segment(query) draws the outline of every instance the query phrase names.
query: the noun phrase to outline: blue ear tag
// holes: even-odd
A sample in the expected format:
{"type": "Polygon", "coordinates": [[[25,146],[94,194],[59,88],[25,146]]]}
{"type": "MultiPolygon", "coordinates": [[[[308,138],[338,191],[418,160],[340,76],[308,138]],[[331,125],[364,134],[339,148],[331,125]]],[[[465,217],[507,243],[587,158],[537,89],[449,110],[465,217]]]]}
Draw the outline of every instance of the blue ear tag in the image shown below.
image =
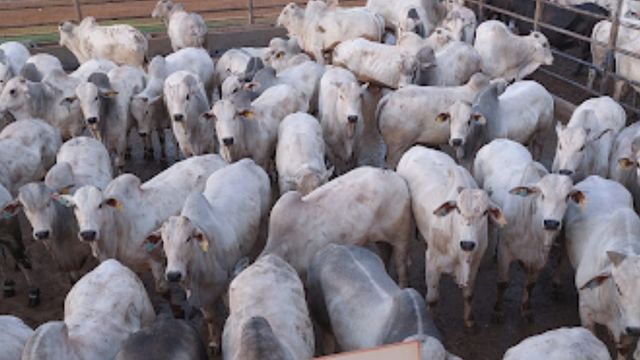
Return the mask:
{"type": "Polygon", "coordinates": [[[156,244],[149,242],[145,242],[144,246],[146,251],[149,253],[151,253],[157,246],[157,242],[156,244]]]}
{"type": "Polygon", "coordinates": [[[521,196],[527,196],[529,192],[528,191],[527,189],[523,188],[521,189],[519,189],[513,193],[516,195],[521,196]]]}
{"type": "Polygon", "coordinates": [[[6,211],[2,211],[2,219],[5,220],[11,219],[13,216],[14,215],[6,211]]]}

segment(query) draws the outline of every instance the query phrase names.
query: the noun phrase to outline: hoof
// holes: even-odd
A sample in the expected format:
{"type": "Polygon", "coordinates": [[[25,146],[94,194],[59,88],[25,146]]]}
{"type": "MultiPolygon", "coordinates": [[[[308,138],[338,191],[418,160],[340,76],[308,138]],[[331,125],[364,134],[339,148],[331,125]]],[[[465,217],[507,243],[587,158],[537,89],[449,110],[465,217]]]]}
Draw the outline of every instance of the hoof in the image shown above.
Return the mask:
{"type": "Polygon", "coordinates": [[[40,303],[40,289],[37,288],[29,290],[28,297],[28,307],[35,307],[39,305],[40,303]]]}
{"type": "Polygon", "coordinates": [[[16,295],[15,286],[15,282],[12,280],[7,280],[4,282],[3,291],[3,297],[6,298],[10,298],[16,295]]]}

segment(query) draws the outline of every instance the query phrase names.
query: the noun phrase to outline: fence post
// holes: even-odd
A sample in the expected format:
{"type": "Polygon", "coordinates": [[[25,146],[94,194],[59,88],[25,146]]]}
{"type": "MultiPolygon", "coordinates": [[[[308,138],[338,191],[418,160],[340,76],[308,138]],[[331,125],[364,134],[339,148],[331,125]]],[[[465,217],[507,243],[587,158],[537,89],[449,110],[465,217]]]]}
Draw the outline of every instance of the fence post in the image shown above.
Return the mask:
{"type": "Polygon", "coordinates": [[[544,4],[543,5],[542,0],[536,0],[536,4],[534,18],[534,30],[536,31],[540,31],[539,22],[541,17],[544,4]]]}
{"type": "Polygon", "coordinates": [[[80,0],[73,0],[74,5],[75,9],[76,17],[78,22],[82,21],[82,14],[80,0]]]}
{"type": "Polygon", "coordinates": [[[250,25],[253,25],[254,23],[254,13],[253,0],[248,0],[248,21],[250,25]]]}
{"type": "Polygon", "coordinates": [[[611,74],[616,71],[614,67],[615,57],[615,50],[617,46],[617,40],[619,31],[620,23],[621,11],[623,0],[617,0],[616,10],[613,14],[613,18],[606,51],[605,63],[603,65],[603,73],[599,91],[604,94],[606,91],[609,80],[612,76],[611,74]]]}
{"type": "Polygon", "coordinates": [[[478,0],[478,19],[479,23],[485,20],[484,13],[484,0],[478,0]]]}

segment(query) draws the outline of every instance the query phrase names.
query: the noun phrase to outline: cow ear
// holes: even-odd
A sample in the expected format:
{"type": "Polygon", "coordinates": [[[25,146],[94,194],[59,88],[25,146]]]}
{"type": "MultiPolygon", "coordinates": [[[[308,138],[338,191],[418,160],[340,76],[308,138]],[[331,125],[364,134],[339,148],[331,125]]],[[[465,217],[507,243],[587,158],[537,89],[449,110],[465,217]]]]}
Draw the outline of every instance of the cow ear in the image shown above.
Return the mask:
{"type": "Polygon", "coordinates": [[[21,208],[21,203],[16,199],[6,204],[2,210],[1,219],[8,219],[14,216],[18,213],[21,208]]]}
{"type": "Polygon", "coordinates": [[[613,251],[607,251],[607,255],[609,259],[616,267],[620,265],[627,257],[627,255],[619,252],[613,251]]]}
{"type": "Polygon", "coordinates": [[[71,191],[75,186],[75,184],[69,184],[71,185],[67,185],[59,189],[58,192],[63,195],[69,195],[71,191]]]}
{"type": "Polygon", "coordinates": [[[538,188],[534,186],[530,187],[524,186],[519,186],[510,190],[509,193],[513,195],[516,195],[524,197],[539,193],[540,192],[539,188],[538,188]]]}
{"type": "Polygon", "coordinates": [[[608,270],[597,275],[588,281],[582,286],[581,286],[579,290],[590,289],[594,289],[601,285],[607,280],[611,277],[611,273],[608,270]]]}
{"type": "Polygon", "coordinates": [[[153,252],[158,245],[162,243],[161,231],[162,230],[158,229],[149,234],[145,239],[143,243],[145,250],[149,253],[153,252]]]}
{"type": "Polygon", "coordinates": [[[574,190],[569,193],[568,197],[576,203],[583,209],[586,205],[587,201],[586,197],[582,191],[578,190],[574,190]]]}
{"type": "Polygon", "coordinates": [[[478,113],[473,113],[471,117],[474,122],[475,123],[479,125],[486,125],[487,122],[485,117],[482,114],[478,113]]]}
{"type": "Polygon", "coordinates": [[[502,211],[501,210],[498,206],[492,204],[487,210],[489,217],[497,224],[501,227],[504,227],[507,223],[507,221],[502,211]]]}
{"type": "Polygon", "coordinates": [[[623,169],[628,169],[632,168],[636,166],[636,162],[633,160],[629,158],[622,158],[618,159],[618,166],[623,169]]]}
{"type": "Polygon", "coordinates": [[[74,207],[75,203],[72,196],[64,194],[58,193],[54,193],[51,195],[51,199],[66,207],[74,207]]]}
{"type": "Polygon", "coordinates": [[[77,96],[69,96],[71,97],[66,97],[61,100],[60,103],[61,106],[69,106],[78,99],[77,96]]]}
{"type": "Polygon", "coordinates": [[[590,141],[596,141],[603,137],[605,135],[610,132],[613,133],[613,130],[611,129],[607,129],[603,131],[591,138],[590,137],[590,141]]]}
{"type": "Polygon", "coordinates": [[[208,252],[209,246],[209,241],[207,237],[199,230],[195,230],[193,234],[193,239],[194,237],[197,241],[200,248],[203,252],[208,252]]]}
{"type": "Polygon", "coordinates": [[[254,118],[255,114],[253,110],[249,109],[245,109],[238,112],[238,115],[247,119],[251,120],[254,118]]]}
{"type": "Polygon", "coordinates": [[[440,113],[435,119],[436,122],[438,123],[442,123],[447,122],[450,118],[451,117],[449,113],[440,113]]]}
{"type": "Polygon", "coordinates": [[[123,206],[121,202],[118,200],[114,198],[110,198],[105,200],[104,204],[108,206],[117,209],[115,210],[121,211],[123,210],[123,206]]]}
{"type": "Polygon", "coordinates": [[[446,202],[436,209],[433,213],[435,215],[441,217],[448,215],[451,211],[457,208],[457,204],[456,201],[452,200],[446,202]]]}

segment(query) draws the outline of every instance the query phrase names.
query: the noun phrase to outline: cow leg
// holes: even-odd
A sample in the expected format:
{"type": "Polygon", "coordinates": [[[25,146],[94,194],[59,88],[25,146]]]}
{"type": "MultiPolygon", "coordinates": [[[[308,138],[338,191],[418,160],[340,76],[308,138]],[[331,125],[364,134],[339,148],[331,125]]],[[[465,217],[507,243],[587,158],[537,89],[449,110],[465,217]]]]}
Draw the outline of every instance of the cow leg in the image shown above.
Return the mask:
{"type": "Polygon", "coordinates": [[[167,293],[169,289],[169,285],[166,281],[164,271],[165,273],[165,267],[161,261],[152,260],[148,262],[151,270],[153,277],[155,281],[155,289],[159,294],[163,294],[167,293]]]}
{"type": "Polygon", "coordinates": [[[400,287],[404,288],[408,287],[407,252],[406,246],[403,242],[403,244],[396,244],[393,250],[393,254],[396,270],[398,277],[398,282],[400,287]]]}
{"type": "Polygon", "coordinates": [[[475,279],[477,272],[477,268],[471,271],[469,276],[468,285],[463,289],[464,307],[464,323],[467,328],[474,328],[475,324],[472,305],[473,299],[473,294],[475,279]]]}
{"type": "Polygon", "coordinates": [[[151,134],[143,134],[145,135],[140,135],[144,145],[144,154],[143,156],[145,160],[153,160],[154,156],[152,141],[152,137],[151,134]]]}
{"type": "Polygon", "coordinates": [[[593,87],[597,74],[597,70],[590,68],[588,71],[588,75],[587,86],[589,89],[593,89],[593,87]]]}
{"type": "Polygon", "coordinates": [[[626,84],[623,80],[619,80],[615,82],[614,91],[614,98],[616,101],[620,101],[624,96],[626,92],[626,84]]]}
{"type": "Polygon", "coordinates": [[[215,324],[215,304],[202,309],[203,314],[204,318],[207,323],[209,338],[208,348],[211,355],[213,356],[218,354],[220,349],[220,334],[215,324]]]}
{"type": "Polygon", "coordinates": [[[439,285],[441,274],[439,270],[434,266],[430,265],[431,261],[429,259],[428,249],[425,258],[425,269],[427,290],[426,301],[429,307],[432,316],[435,320],[435,318],[439,296],[439,285]]]}
{"type": "Polygon", "coordinates": [[[161,150],[160,155],[160,160],[162,161],[166,161],[167,159],[167,152],[165,140],[165,130],[163,129],[158,129],[157,132],[160,146],[161,150]]]}
{"type": "Polygon", "coordinates": [[[494,321],[498,323],[502,322],[503,318],[503,304],[504,294],[508,288],[509,272],[509,268],[511,260],[507,253],[507,250],[500,246],[500,241],[498,244],[498,272],[497,295],[496,302],[494,308],[494,321]]]}
{"type": "Polygon", "coordinates": [[[533,322],[533,317],[531,301],[531,296],[537,279],[540,271],[534,270],[528,270],[525,289],[523,293],[523,297],[521,305],[521,312],[523,317],[529,322],[533,322]]]}

